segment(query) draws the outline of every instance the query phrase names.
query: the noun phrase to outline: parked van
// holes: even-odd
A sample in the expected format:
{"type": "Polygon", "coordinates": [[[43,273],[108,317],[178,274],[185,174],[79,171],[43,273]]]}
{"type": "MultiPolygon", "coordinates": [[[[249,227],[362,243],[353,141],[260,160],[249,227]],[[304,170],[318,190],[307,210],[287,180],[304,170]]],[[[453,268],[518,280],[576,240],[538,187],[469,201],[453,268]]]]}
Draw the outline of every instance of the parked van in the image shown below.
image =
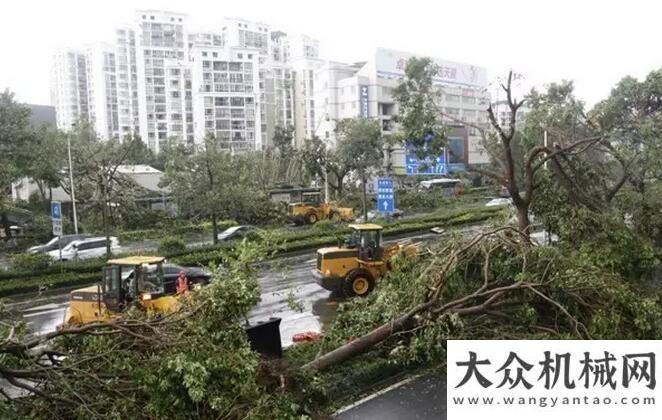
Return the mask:
{"type": "MultiPolygon", "coordinates": [[[[106,254],[106,237],[94,237],[85,239],[73,241],[61,250],[61,260],[60,257],[60,251],[57,249],[47,253],[55,260],[67,261],[72,260],[80,260],[101,257],[106,254]]],[[[116,253],[119,249],[119,243],[117,237],[110,237],[111,252],[116,253]]]]}
{"type": "Polygon", "coordinates": [[[57,251],[60,247],[64,248],[72,242],[78,240],[91,238],[94,236],[87,234],[75,234],[73,235],[64,235],[59,238],[55,237],[45,244],[35,246],[28,248],[26,252],[30,254],[45,253],[52,251],[57,251]]]}

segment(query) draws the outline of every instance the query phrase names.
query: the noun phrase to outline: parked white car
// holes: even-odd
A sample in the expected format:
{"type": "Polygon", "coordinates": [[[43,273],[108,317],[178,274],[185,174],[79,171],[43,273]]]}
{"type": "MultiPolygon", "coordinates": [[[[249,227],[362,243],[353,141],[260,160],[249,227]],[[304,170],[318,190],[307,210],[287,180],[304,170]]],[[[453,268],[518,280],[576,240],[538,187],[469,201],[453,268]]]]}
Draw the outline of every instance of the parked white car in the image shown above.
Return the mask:
{"type": "MultiPolygon", "coordinates": [[[[70,243],[62,249],[60,258],[60,252],[58,249],[47,252],[54,260],[59,261],[80,260],[100,257],[105,255],[106,251],[106,237],[93,237],[88,239],[77,240],[70,243]]],[[[115,253],[120,249],[117,237],[110,237],[111,248],[111,252],[115,253]]]]}
{"type": "Polygon", "coordinates": [[[485,204],[486,207],[503,206],[508,206],[512,205],[512,200],[509,198],[494,198],[485,204]]]}

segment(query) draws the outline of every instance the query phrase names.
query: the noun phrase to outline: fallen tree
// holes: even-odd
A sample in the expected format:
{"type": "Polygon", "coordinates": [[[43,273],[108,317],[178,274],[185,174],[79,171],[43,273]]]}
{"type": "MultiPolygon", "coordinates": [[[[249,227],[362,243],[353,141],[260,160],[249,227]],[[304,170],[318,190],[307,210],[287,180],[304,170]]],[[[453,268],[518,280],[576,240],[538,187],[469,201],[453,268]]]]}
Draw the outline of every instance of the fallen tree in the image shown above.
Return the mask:
{"type": "Polygon", "coordinates": [[[571,338],[580,339],[603,338],[658,338],[662,332],[658,324],[661,317],[660,303],[655,296],[640,295],[616,275],[596,265],[571,258],[554,248],[530,246],[527,234],[513,227],[501,227],[479,235],[468,241],[453,242],[442,248],[428,251],[424,268],[409,267],[405,269],[406,275],[396,274],[382,282],[374,295],[363,301],[352,302],[342,311],[322,344],[319,355],[303,366],[304,370],[323,370],[339,364],[362,353],[380,348],[415,359],[417,355],[408,354],[413,346],[422,345],[428,353],[433,346],[438,357],[444,354],[442,343],[449,338],[571,338]]]}

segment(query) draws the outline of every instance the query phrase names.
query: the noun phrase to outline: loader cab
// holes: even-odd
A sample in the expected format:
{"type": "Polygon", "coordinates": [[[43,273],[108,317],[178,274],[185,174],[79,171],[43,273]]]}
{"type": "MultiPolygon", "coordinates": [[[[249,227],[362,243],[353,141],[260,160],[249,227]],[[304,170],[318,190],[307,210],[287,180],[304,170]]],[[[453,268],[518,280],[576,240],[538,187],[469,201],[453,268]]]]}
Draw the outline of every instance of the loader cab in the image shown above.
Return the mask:
{"type": "Polygon", "coordinates": [[[103,268],[103,279],[101,284],[103,300],[109,311],[116,312],[121,312],[127,309],[131,304],[155,299],[164,295],[163,257],[140,257],[136,256],[107,261],[109,265],[103,268]]]}
{"type": "Polygon", "coordinates": [[[302,200],[303,204],[309,205],[312,206],[318,206],[322,203],[321,194],[320,192],[307,192],[302,194],[302,200]]]}
{"type": "Polygon", "coordinates": [[[352,224],[348,226],[352,229],[352,232],[345,242],[346,248],[358,248],[358,259],[365,261],[372,261],[382,259],[383,250],[381,244],[382,226],[374,224],[352,224]]]}

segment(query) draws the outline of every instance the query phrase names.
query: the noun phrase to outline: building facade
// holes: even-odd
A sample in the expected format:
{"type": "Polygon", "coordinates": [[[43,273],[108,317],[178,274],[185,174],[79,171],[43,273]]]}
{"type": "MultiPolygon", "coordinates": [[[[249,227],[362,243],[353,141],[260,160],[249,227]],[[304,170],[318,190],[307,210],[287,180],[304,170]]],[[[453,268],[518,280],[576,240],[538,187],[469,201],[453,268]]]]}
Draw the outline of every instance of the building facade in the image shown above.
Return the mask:
{"type": "MultiPolygon", "coordinates": [[[[361,117],[378,119],[385,135],[392,135],[397,129],[394,118],[399,110],[391,92],[404,79],[406,62],[415,54],[404,52],[378,48],[367,62],[347,64],[325,61],[319,62],[315,65],[313,82],[316,86],[312,100],[316,115],[323,116],[314,131],[315,135],[326,140],[330,148],[335,144],[335,120],[345,118],[361,117]]],[[[436,58],[434,62],[439,67],[439,72],[433,81],[440,91],[440,106],[444,113],[463,121],[482,126],[488,124],[486,109],[489,102],[489,94],[487,90],[487,71],[483,68],[436,58]]],[[[481,144],[481,138],[477,129],[467,125],[466,130],[467,141],[453,143],[458,155],[464,156],[464,164],[482,164],[488,162],[488,156],[481,144]],[[467,150],[459,149],[462,143],[467,150]]],[[[405,148],[396,148],[391,157],[391,165],[397,173],[407,173],[407,154],[405,148]]],[[[443,121],[452,126],[458,126],[456,119],[445,117],[443,121]]]]}
{"type": "MultiPolygon", "coordinates": [[[[96,44],[81,51],[62,51],[54,57],[52,94],[59,127],[66,129],[79,120],[89,120],[101,137],[122,139],[137,134],[156,154],[172,143],[200,147],[211,134],[220,149],[233,151],[260,150],[271,147],[276,127],[294,127],[294,146],[302,147],[307,139],[318,135],[330,148],[335,146],[335,120],[358,117],[378,119],[383,133],[388,136],[398,130],[395,120],[398,110],[391,93],[404,77],[405,66],[412,53],[378,48],[363,62],[345,63],[320,59],[319,41],[305,35],[290,34],[275,30],[265,23],[233,18],[223,19],[217,27],[192,30],[185,14],[152,10],[137,10],[133,24],[117,28],[114,44],[96,44]]],[[[464,163],[479,164],[489,161],[477,130],[470,125],[487,125],[487,71],[481,67],[434,58],[439,71],[433,81],[441,93],[440,104],[449,125],[458,126],[456,119],[470,123],[461,132],[466,141],[455,140],[453,156],[463,156],[464,163]]],[[[389,162],[396,172],[406,173],[408,158],[405,148],[394,150],[389,162]]]]}
{"type": "Polygon", "coordinates": [[[89,103],[86,53],[81,50],[70,49],[58,51],[52,58],[51,79],[51,104],[56,108],[56,115],[57,127],[64,130],[69,130],[76,122],[89,120],[89,103]]]}

